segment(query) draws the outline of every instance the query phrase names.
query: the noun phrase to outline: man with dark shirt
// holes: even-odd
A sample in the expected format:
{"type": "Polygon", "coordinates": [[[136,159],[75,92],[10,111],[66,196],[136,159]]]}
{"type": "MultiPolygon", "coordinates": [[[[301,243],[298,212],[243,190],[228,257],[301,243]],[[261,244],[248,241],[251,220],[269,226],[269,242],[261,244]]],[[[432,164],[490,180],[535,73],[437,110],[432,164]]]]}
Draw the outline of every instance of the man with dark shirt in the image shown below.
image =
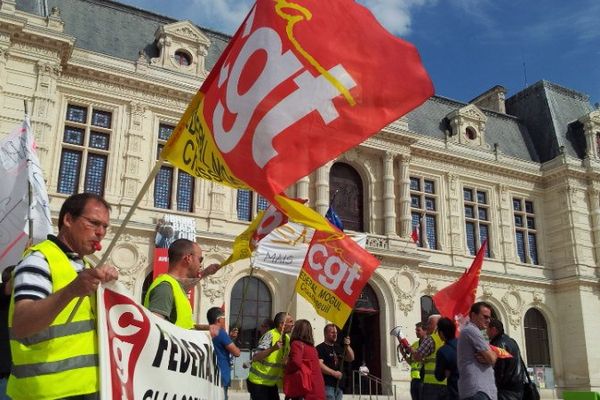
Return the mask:
{"type": "Polygon", "coordinates": [[[436,355],[435,378],[439,381],[447,380],[447,395],[448,400],[459,400],[458,387],[459,372],[457,365],[457,352],[456,327],[455,322],[448,318],[441,318],[438,322],[438,333],[441,339],[444,341],[444,345],[440,347],[436,355]]]}
{"type": "Polygon", "coordinates": [[[341,361],[350,362],[354,361],[354,354],[353,350],[350,346],[350,337],[345,337],[343,342],[344,348],[337,343],[337,327],[333,324],[327,324],[324,328],[324,342],[320,344],[316,347],[318,351],[322,375],[324,376],[326,400],[342,400],[343,386],[342,382],[343,374],[341,370],[341,361]]]}
{"type": "Polygon", "coordinates": [[[508,351],[512,356],[512,358],[498,358],[494,367],[494,372],[496,385],[498,392],[498,400],[520,400],[523,395],[523,385],[526,378],[521,363],[520,350],[515,340],[506,335],[501,321],[494,319],[490,323],[487,329],[487,334],[490,339],[490,344],[508,351]]]}

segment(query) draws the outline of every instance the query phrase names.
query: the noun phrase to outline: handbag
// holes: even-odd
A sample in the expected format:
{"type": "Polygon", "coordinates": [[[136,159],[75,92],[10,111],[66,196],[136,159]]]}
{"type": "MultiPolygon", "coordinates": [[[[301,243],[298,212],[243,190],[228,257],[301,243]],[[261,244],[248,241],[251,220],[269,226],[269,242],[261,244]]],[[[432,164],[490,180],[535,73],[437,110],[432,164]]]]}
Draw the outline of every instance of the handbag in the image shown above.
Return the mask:
{"type": "Polygon", "coordinates": [[[524,382],[523,391],[523,400],[540,400],[540,395],[536,384],[530,378],[529,374],[521,356],[520,358],[522,366],[528,382],[524,382]]]}
{"type": "Polygon", "coordinates": [[[302,351],[303,355],[302,362],[299,369],[292,373],[284,375],[283,384],[283,388],[284,394],[288,397],[304,397],[308,393],[312,391],[311,369],[304,361],[304,343],[302,343],[302,351]]]}

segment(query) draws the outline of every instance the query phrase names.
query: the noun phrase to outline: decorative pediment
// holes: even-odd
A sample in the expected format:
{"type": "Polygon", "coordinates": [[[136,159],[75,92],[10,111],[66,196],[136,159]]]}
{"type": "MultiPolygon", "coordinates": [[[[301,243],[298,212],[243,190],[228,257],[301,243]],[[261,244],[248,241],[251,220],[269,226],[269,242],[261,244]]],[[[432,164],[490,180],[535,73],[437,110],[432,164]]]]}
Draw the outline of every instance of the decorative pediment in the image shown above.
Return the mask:
{"type": "Polygon", "coordinates": [[[591,158],[600,158],[600,110],[597,109],[579,118],[579,122],[583,125],[583,129],[586,140],[586,157],[591,158]]]}
{"type": "Polygon", "coordinates": [[[472,104],[469,104],[448,114],[446,118],[448,119],[451,129],[451,140],[457,143],[465,144],[475,146],[480,146],[489,147],[485,140],[485,129],[487,120],[487,116],[476,106],[472,104]]]}
{"type": "Polygon", "coordinates": [[[157,29],[155,35],[156,43],[160,52],[159,57],[151,59],[151,64],[175,71],[186,73],[197,76],[204,76],[208,73],[205,69],[205,58],[208,53],[208,49],[211,43],[208,37],[197,27],[189,21],[180,21],[175,23],[164,25],[157,29]]]}

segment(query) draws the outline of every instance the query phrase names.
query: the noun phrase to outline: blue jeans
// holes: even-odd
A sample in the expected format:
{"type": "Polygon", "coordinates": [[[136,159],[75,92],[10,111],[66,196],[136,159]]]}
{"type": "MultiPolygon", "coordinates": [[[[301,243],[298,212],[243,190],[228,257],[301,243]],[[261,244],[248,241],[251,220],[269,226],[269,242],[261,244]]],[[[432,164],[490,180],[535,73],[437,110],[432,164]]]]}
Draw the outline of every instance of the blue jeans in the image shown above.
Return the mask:
{"type": "Polygon", "coordinates": [[[343,395],[343,391],[339,388],[337,388],[333,386],[325,386],[325,390],[326,400],[341,400],[343,395]]]}
{"type": "Polygon", "coordinates": [[[7,385],[8,378],[4,378],[0,379],[0,400],[8,400],[11,398],[6,395],[7,385]]]}

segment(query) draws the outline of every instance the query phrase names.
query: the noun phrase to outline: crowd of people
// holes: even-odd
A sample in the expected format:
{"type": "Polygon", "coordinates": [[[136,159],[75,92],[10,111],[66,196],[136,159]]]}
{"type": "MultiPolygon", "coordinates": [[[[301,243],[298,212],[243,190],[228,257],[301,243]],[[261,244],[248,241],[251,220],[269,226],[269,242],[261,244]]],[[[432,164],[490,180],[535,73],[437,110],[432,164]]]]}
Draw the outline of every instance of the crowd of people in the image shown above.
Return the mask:
{"type": "MultiPolygon", "coordinates": [[[[111,207],[102,197],[88,193],[73,195],[65,200],[58,217],[58,234],[27,249],[23,259],[13,270],[5,269],[0,288],[0,317],[5,326],[0,331],[0,346],[4,345],[0,358],[0,398],[89,400],[99,398],[98,350],[95,312],[92,297],[99,285],[118,279],[117,269],[111,265],[91,266],[85,257],[97,251],[109,225],[111,207]]],[[[516,342],[505,334],[502,323],[491,319],[491,306],[483,302],[472,305],[468,321],[457,336],[455,321],[435,315],[430,316],[426,323],[417,323],[415,332],[418,339],[404,355],[411,367],[411,400],[518,400],[522,398],[525,374],[516,342]],[[490,348],[490,343],[507,351],[513,358],[499,358],[490,348]],[[481,330],[487,330],[489,344],[481,330]]],[[[341,400],[343,395],[343,364],[352,362],[355,356],[348,336],[338,340],[338,328],[329,323],[323,329],[323,342],[316,346],[310,321],[303,319],[295,321],[288,312],[279,312],[270,320],[264,320],[258,329],[262,334],[248,366],[247,387],[251,400],[279,400],[279,391],[286,380],[303,393],[287,395],[289,400],[341,400]]],[[[156,315],[184,329],[207,329],[212,339],[226,399],[231,381],[232,357],[240,356],[240,348],[235,344],[238,328],[226,331],[224,310],[215,306],[207,311],[207,325],[195,325],[186,292],[201,279],[214,273],[221,267],[216,263],[202,269],[203,253],[198,243],[185,239],[177,239],[168,248],[169,264],[168,272],[157,277],[150,286],[144,299],[144,306],[156,315]]]]}
{"type": "Polygon", "coordinates": [[[443,318],[439,315],[431,315],[425,324],[417,322],[415,332],[418,339],[404,355],[411,366],[411,400],[521,400],[523,396],[523,388],[526,377],[518,345],[512,338],[505,334],[502,322],[491,317],[492,307],[486,302],[477,302],[472,305],[468,319],[458,335],[456,322],[448,318],[443,318]],[[490,345],[506,351],[511,356],[500,358],[490,345]]]}

